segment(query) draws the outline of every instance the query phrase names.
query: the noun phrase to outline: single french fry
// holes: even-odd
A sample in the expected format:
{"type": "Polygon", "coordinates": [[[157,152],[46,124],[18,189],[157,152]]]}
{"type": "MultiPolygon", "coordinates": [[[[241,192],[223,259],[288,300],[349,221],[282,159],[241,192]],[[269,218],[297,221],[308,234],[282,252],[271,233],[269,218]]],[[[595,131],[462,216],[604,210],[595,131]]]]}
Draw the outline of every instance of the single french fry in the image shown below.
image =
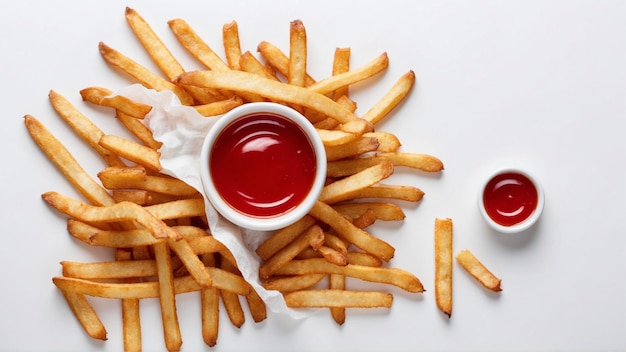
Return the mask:
{"type": "Polygon", "coordinates": [[[128,24],[150,56],[155,63],[166,76],[170,80],[172,80],[185,71],[182,66],[174,57],[170,51],[156,34],[148,23],[132,8],[126,7],[125,16],[128,24]]]}
{"type": "Polygon", "coordinates": [[[309,214],[318,219],[324,222],[333,228],[339,236],[361,249],[378,257],[386,261],[390,260],[393,257],[395,250],[390,244],[378,238],[373,236],[365,231],[356,227],[339,213],[330,206],[322,202],[317,201],[311,210],[309,214]]]}
{"type": "MultiPolygon", "coordinates": [[[[235,293],[229,291],[223,290],[219,291],[223,303],[230,320],[233,325],[239,328],[245,323],[245,318],[243,310],[239,296],[235,293]]],[[[238,270],[233,264],[223,260],[220,264],[224,271],[233,272],[238,272],[238,270]]],[[[245,293],[248,294],[249,292],[245,293]]]]}
{"type": "MultiPolygon", "coordinates": [[[[346,282],[345,276],[337,274],[330,274],[329,277],[329,290],[346,290],[346,282]]],[[[330,307],[331,316],[335,322],[339,325],[344,325],[346,318],[346,311],[345,307],[330,307]]]]}
{"type": "Polygon", "coordinates": [[[71,129],[93,149],[98,153],[109,166],[124,166],[124,164],[118,156],[99,145],[99,140],[105,133],[75,107],[63,96],[52,90],[49,93],[49,100],[52,106],[59,116],[69,125],[71,129]]]}
{"type": "MultiPolygon", "coordinates": [[[[336,75],[344,73],[349,71],[350,67],[350,62],[351,48],[336,48],[334,54],[333,62],[332,75],[336,75]]],[[[345,86],[334,90],[333,95],[333,100],[337,101],[340,98],[349,96],[349,86],[345,86]]]]}
{"type": "Polygon", "coordinates": [[[144,209],[156,217],[162,220],[166,220],[190,217],[201,216],[205,215],[204,201],[200,198],[192,198],[190,199],[185,199],[177,200],[165,203],[157,204],[144,207],[144,209]]]}
{"type": "Polygon", "coordinates": [[[226,63],[209,47],[206,42],[202,40],[186,21],[182,19],[173,19],[167,23],[177,39],[189,53],[207,68],[216,71],[225,71],[230,69],[226,63]]]}
{"type": "Polygon", "coordinates": [[[465,249],[457,254],[456,259],[459,264],[475,279],[486,288],[492,291],[497,292],[502,291],[501,286],[501,280],[485,267],[483,263],[478,260],[470,251],[465,249]]]}
{"type": "Polygon", "coordinates": [[[112,190],[111,192],[113,199],[116,203],[123,202],[125,201],[134,203],[140,205],[147,205],[149,197],[148,192],[143,190],[112,190]]]}
{"type": "Polygon", "coordinates": [[[238,29],[238,25],[236,21],[231,22],[223,26],[222,33],[224,48],[225,53],[228,64],[231,70],[239,70],[239,60],[242,54],[240,43],[239,33],[238,29]]]}
{"type": "MultiPolygon", "coordinates": [[[[124,349],[126,351],[141,351],[142,347],[141,325],[140,316],[140,306],[139,299],[122,299],[122,325],[124,349]]],[[[132,260],[132,251],[118,248],[115,252],[115,261],[125,261],[132,260]]],[[[136,282],[136,279],[126,279],[126,282],[136,282]]]]}
{"type": "Polygon", "coordinates": [[[321,140],[325,147],[332,147],[346,144],[357,139],[359,136],[356,134],[343,131],[335,130],[331,130],[316,128],[316,130],[321,140]]]}
{"type": "Polygon", "coordinates": [[[182,344],[182,340],[176,306],[174,281],[170,254],[169,249],[166,243],[158,243],[154,245],[155,258],[157,270],[159,294],[159,302],[160,302],[164,336],[166,348],[170,351],[179,351],[182,344]]]}
{"type": "Polygon", "coordinates": [[[317,274],[323,273],[328,274],[337,274],[359,279],[365,281],[392,285],[400,288],[408,292],[419,293],[424,291],[421,281],[414,275],[404,270],[396,268],[379,267],[375,267],[351,264],[343,266],[335,265],[322,258],[310,258],[312,259],[294,260],[287,263],[276,272],[276,275],[294,275],[317,274]]]}
{"type": "Polygon", "coordinates": [[[347,253],[343,253],[333,248],[325,246],[321,246],[315,251],[319,252],[322,256],[324,258],[330,263],[341,266],[348,264],[347,253]]]}
{"type": "Polygon", "coordinates": [[[452,284],[452,260],[453,225],[451,219],[435,219],[435,288],[436,304],[441,311],[449,317],[451,316],[452,312],[453,289],[452,284]]]}
{"type": "Polygon", "coordinates": [[[381,198],[402,200],[412,202],[416,202],[422,199],[424,195],[424,192],[415,187],[404,185],[392,185],[378,184],[376,185],[372,185],[368,187],[360,189],[350,194],[351,199],[366,198],[381,198]]]}
{"type": "Polygon", "coordinates": [[[377,138],[371,137],[361,137],[357,139],[342,145],[332,146],[326,146],[325,148],[327,159],[328,161],[332,161],[342,159],[359,155],[364,153],[376,151],[379,147],[379,142],[377,138]]]}
{"type": "Polygon", "coordinates": [[[101,146],[122,157],[152,170],[159,171],[163,168],[160,163],[160,153],[157,151],[151,148],[116,135],[103,135],[100,139],[99,143],[101,146]]]}
{"type": "Polygon", "coordinates": [[[307,87],[307,89],[323,94],[331,93],[335,90],[364,80],[372,77],[384,70],[388,67],[389,61],[387,53],[383,53],[365,65],[357,69],[331,76],[325,79],[319,81],[314,84],[307,87]]]}
{"type": "Polygon", "coordinates": [[[390,176],[393,172],[393,165],[389,162],[383,162],[379,164],[372,166],[350,176],[326,185],[322,190],[319,197],[319,201],[331,204],[354,198],[353,194],[365,188],[369,187],[390,176]]]}
{"type": "Polygon", "coordinates": [[[61,289],[62,292],[70,308],[85,331],[91,338],[102,340],[107,340],[107,332],[102,322],[93,308],[84,295],[69,289],[61,289]]]}
{"type": "Polygon", "coordinates": [[[49,159],[62,173],[66,178],[81,194],[85,196],[90,203],[97,205],[111,205],[115,203],[108,192],[92,179],[90,175],[86,172],[67,149],[50,133],[40,121],[29,115],[25,115],[24,121],[28,131],[32,138],[49,159]]]}
{"type": "Polygon", "coordinates": [[[183,105],[192,105],[194,101],[193,97],[182,88],[171,82],[153,73],[148,69],[124,55],[118,51],[108,46],[104,42],[99,42],[99,50],[104,60],[110,65],[118,68],[132,77],[147,88],[151,88],[160,91],[172,91],[180,100],[183,105]]]}
{"type": "MultiPolygon", "coordinates": [[[[202,334],[204,342],[211,347],[215,346],[217,342],[219,329],[219,294],[218,289],[214,287],[204,288],[201,291],[201,306],[202,334]]],[[[213,267],[216,265],[215,256],[212,254],[202,254],[201,258],[204,264],[209,267],[213,267]]]]}
{"type": "Polygon", "coordinates": [[[266,319],[267,317],[267,309],[265,303],[254,289],[252,289],[249,294],[244,296],[248,305],[251,315],[254,321],[258,323],[266,319]]]}
{"type": "Polygon", "coordinates": [[[305,80],[307,69],[307,40],[305,27],[301,20],[295,20],[290,23],[290,46],[288,66],[288,84],[301,87],[305,86],[305,80]]]}
{"type": "Polygon", "coordinates": [[[415,75],[413,71],[409,71],[401,77],[387,93],[371,108],[362,117],[374,124],[375,124],[387,116],[396,106],[400,104],[409,93],[414,85],[415,75]]]}
{"type": "Polygon", "coordinates": [[[401,143],[397,136],[391,133],[385,132],[378,131],[374,132],[369,132],[363,135],[364,138],[376,138],[379,143],[377,151],[381,153],[390,153],[397,152],[400,147],[401,147],[401,143]]]}
{"type": "Polygon", "coordinates": [[[203,116],[207,117],[211,117],[224,114],[229,111],[243,104],[242,98],[235,96],[231,97],[231,98],[200,105],[195,105],[194,108],[197,112],[203,116]]]}
{"type": "Polygon", "coordinates": [[[80,94],[83,100],[96,105],[113,108],[137,119],[143,119],[151,111],[152,106],[136,102],[124,96],[118,95],[113,95],[112,91],[106,88],[100,87],[89,87],[80,90],[80,94]]]}
{"type": "Polygon", "coordinates": [[[267,279],[281,267],[294,258],[299,253],[306,248],[313,245],[311,244],[317,241],[318,245],[324,242],[324,234],[320,226],[314,225],[300,235],[293,241],[276,253],[259,267],[259,276],[263,279],[267,279]]]}
{"type": "Polygon", "coordinates": [[[350,175],[377,164],[384,160],[392,162],[394,166],[402,166],[417,169],[426,172],[438,172],[443,170],[443,163],[437,158],[433,156],[425,154],[409,153],[401,153],[381,153],[374,156],[368,157],[334,161],[328,163],[327,174],[330,177],[341,177],[350,175]]]}
{"type": "Polygon", "coordinates": [[[285,294],[285,300],[288,306],[294,308],[321,308],[330,307],[353,308],[374,308],[379,307],[390,308],[394,297],[390,293],[372,292],[364,292],[341,290],[332,290],[313,290],[297,291],[285,294]]]}
{"type": "Polygon", "coordinates": [[[396,221],[403,220],[405,217],[403,210],[397,205],[391,203],[379,202],[354,202],[352,203],[348,203],[333,205],[334,209],[344,216],[355,219],[359,217],[368,210],[372,210],[376,215],[377,219],[388,221],[396,221]]]}
{"type": "Polygon", "coordinates": [[[374,210],[370,209],[366,209],[361,215],[357,217],[352,220],[353,225],[359,228],[363,229],[368,227],[376,222],[377,218],[376,212],[374,210]]]}

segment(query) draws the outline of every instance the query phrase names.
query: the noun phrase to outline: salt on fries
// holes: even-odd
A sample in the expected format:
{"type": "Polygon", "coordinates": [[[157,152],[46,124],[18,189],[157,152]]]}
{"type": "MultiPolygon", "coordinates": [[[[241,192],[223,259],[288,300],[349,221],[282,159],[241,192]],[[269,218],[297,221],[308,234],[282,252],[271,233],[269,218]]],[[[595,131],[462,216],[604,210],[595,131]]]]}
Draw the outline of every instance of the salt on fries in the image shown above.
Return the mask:
{"type": "MultiPolygon", "coordinates": [[[[389,266],[396,248],[365,230],[376,221],[400,221],[406,216],[396,201],[418,202],[425,193],[416,187],[380,183],[392,175],[396,167],[408,167],[427,172],[440,172],[443,168],[441,161],[431,155],[401,152],[399,139],[391,133],[374,130],[375,124],[386,118],[410,92],[416,78],[412,71],[407,72],[361,117],[356,114],[356,103],[350,97],[350,89],[354,84],[374,77],[387,69],[390,60],[385,52],[359,68],[350,68],[350,48],[338,48],[334,54],[332,75],[317,81],[308,74],[307,34],[303,22],[296,20],[290,23],[288,54],[265,40],[258,45],[259,58],[241,48],[237,22],[228,23],[221,27],[225,59],[220,58],[183,19],[168,21],[169,28],[185,50],[206,69],[197,71],[186,71],[148,23],[133,9],[127,8],[125,14],[129,27],[161,72],[154,72],[103,42],[97,46],[105,62],[147,88],[173,92],[184,105],[193,106],[203,117],[220,115],[239,105],[255,101],[270,101],[286,104],[302,112],[315,126],[326,148],[328,156],[328,183],[309,215],[271,236],[255,250],[262,260],[258,274],[267,289],[282,291],[288,306],[294,308],[328,308],[337,324],[344,324],[347,308],[391,307],[393,295],[379,290],[359,291],[350,289],[350,279],[395,286],[413,294],[425,291],[420,280],[410,272],[389,266]]],[[[25,124],[34,141],[84,198],[85,202],[54,192],[47,192],[41,196],[50,206],[69,217],[67,227],[69,233],[85,243],[115,249],[115,260],[95,263],[62,262],[63,275],[52,278],[86,332],[93,338],[106,340],[106,330],[85,296],[122,299],[124,350],[141,350],[140,299],[159,298],[165,346],[168,350],[180,350],[182,341],[176,308],[176,295],[188,292],[199,292],[201,307],[202,337],[207,345],[215,346],[218,336],[220,299],[232,324],[238,327],[245,323],[242,296],[255,323],[267,318],[266,307],[257,292],[242,277],[232,253],[212,237],[208,228],[202,196],[183,181],[161,174],[160,145],[141,121],[153,108],[112,93],[111,89],[100,87],[88,87],[80,91],[83,101],[110,109],[130,134],[131,138],[105,133],[58,92],[50,91],[49,99],[54,109],[76,134],[101,156],[105,165],[94,180],[67,150],[34,116],[25,115],[25,124]]]]}

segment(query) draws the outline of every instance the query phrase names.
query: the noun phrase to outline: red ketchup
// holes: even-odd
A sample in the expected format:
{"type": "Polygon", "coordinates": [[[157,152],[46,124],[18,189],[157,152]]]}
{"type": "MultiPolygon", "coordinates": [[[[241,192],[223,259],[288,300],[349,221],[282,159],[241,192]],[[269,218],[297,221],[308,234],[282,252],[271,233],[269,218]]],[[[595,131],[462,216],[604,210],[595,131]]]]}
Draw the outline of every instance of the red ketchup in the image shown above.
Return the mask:
{"type": "Polygon", "coordinates": [[[228,205],[239,212],[256,217],[271,217],[278,216],[290,211],[302,202],[312,188],[316,171],[316,158],[312,144],[301,128],[290,120],[281,116],[265,113],[245,116],[228,125],[216,139],[209,161],[210,173],[217,191],[228,205]]]}
{"type": "Polygon", "coordinates": [[[513,172],[508,172],[497,175],[488,182],[483,194],[483,200],[486,212],[491,219],[502,226],[511,226],[520,223],[529,218],[536,208],[538,203],[538,193],[536,188],[529,178],[521,174],[513,172]]]}

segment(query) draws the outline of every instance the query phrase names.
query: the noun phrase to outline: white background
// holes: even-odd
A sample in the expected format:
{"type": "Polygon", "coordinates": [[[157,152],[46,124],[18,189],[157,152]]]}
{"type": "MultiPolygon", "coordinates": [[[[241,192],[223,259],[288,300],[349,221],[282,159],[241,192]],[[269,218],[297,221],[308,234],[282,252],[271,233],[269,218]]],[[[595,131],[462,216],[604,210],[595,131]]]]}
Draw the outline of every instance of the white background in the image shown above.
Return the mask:
{"type": "MultiPolygon", "coordinates": [[[[326,310],[297,323],[273,315],[259,325],[249,318],[241,329],[232,328],[223,312],[217,351],[242,350],[269,351],[318,350],[624,350],[626,346],[626,37],[626,3],[622,1],[304,1],[258,1],[130,1],[126,2],[42,1],[1,2],[0,9],[2,84],[1,172],[0,319],[0,350],[118,351],[122,349],[119,302],[99,299],[92,300],[108,330],[108,342],[92,341],[85,335],[50,279],[60,273],[60,260],[91,261],[110,259],[110,252],[85,246],[68,237],[64,219],[41,202],[40,193],[52,190],[79,197],[32,142],[23,125],[24,114],[36,115],[75,155],[92,175],[104,166],[52,111],[46,96],[51,88],[68,98],[106,132],[117,133],[118,127],[108,111],[96,109],[82,102],[77,91],[88,86],[123,87],[131,82],[103,62],[96,47],[100,40],[154,69],[124,20],[124,6],[134,7],[153,27],[189,71],[200,67],[187,56],[170,33],[167,20],[184,17],[215,50],[221,54],[221,25],[237,20],[244,50],[255,52],[260,40],[267,40],[287,50],[289,21],[300,17],[308,30],[310,73],[318,79],[329,75],[334,47],[352,47],[352,64],[355,68],[387,50],[391,65],[384,75],[352,91],[362,113],[381,96],[402,73],[415,70],[417,86],[406,102],[378,128],[398,134],[405,151],[429,153],[443,159],[446,170],[437,177],[400,169],[394,180],[420,187],[427,195],[418,205],[402,204],[408,218],[401,224],[379,224],[372,230],[398,248],[391,265],[411,271],[421,279],[428,291],[418,296],[383,287],[396,294],[391,310],[349,311],[345,325],[337,327],[326,310]],[[527,233],[509,237],[490,231],[479,216],[475,198],[480,184],[492,170],[507,166],[521,167],[541,180],[546,193],[546,207],[540,222],[527,233]],[[455,264],[453,317],[449,319],[436,310],[433,292],[433,224],[435,217],[452,217],[455,227],[454,253],[466,247],[503,279],[503,292],[496,294],[485,291],[455,264]]],[[[192,294],[178,298],[185,351],[210,350],[201,341],[198,297],[192,294]]],[[[157,302],[151,299],[142,304],[144,350],[164,350],[157,302]]]]}

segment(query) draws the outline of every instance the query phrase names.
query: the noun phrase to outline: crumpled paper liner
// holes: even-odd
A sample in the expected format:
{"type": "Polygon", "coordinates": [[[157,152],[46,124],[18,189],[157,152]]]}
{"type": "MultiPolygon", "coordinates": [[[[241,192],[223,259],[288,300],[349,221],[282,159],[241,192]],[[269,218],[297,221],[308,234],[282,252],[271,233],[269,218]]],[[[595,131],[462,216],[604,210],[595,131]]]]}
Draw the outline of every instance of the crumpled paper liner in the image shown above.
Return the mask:
{"type": "Polygon", "coordinates": [[[163,168],[163,173],[182,180],[200,192],[203,196],[209,227],[213,236],[227,247],[232,253],[237,261],[239,269],[244,277],[254,288],[266,304],[268,311],[285,314],[290,317],[297,319],[307,316],[304,312],[296,311],[287,306],[280,292],[266,290],[259,281],[258,272],[261,260],[254,251],[269,235],[269,233],[256,231],[240,228],[219,215],[204,194],[200,174],[200,152],[206,134],[219,117],[212,117],[208,118],[201,115],[192,107],[181,105],[180,101],[176,95],[169,91],[158,92],[138,84],[134,84],[116,91],[113,95],[121,95],[138,102],[152,106],[150,113],[143,119],[143,123],[152,130],[155,139],[163,143],[159,151],[161,155],[160,161],[163,168]]]}

